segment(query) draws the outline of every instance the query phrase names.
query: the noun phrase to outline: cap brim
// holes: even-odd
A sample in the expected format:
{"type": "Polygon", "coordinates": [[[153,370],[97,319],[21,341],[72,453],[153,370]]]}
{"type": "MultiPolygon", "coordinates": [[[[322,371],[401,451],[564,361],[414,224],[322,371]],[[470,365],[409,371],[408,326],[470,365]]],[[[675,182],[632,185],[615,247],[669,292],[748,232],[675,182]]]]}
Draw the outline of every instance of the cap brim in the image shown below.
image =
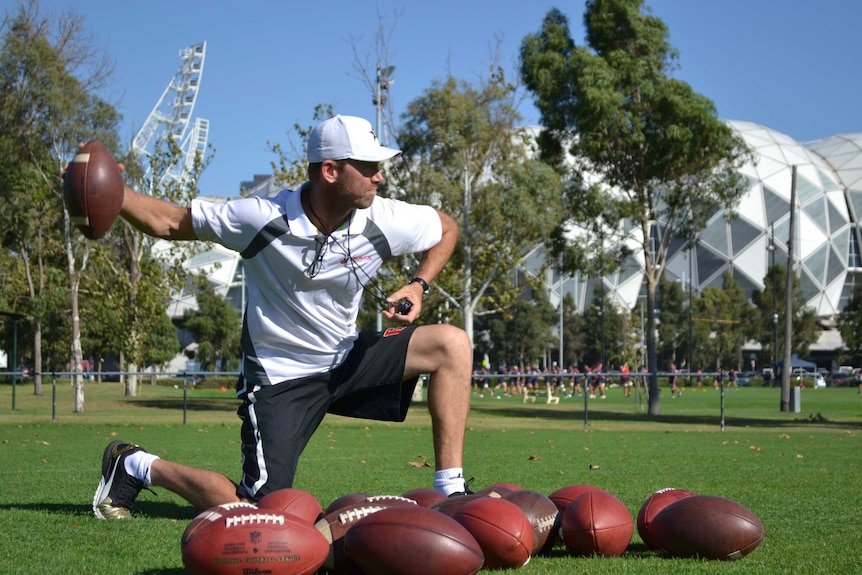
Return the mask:
{"type": "Polygon", "coordinates": [[[382,162],[388,160],[401,154],[401,150],[381,146],[372,153],[358,154],[351,155],[349,158],[357,161],[372,162],[382,162]]]}

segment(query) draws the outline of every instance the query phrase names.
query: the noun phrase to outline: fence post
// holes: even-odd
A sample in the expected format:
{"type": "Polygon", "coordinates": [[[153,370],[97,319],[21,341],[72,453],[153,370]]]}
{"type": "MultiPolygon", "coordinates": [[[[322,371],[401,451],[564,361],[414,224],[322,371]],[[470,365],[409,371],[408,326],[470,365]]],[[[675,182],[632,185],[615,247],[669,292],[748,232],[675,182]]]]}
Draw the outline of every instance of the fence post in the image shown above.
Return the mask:
{"type": "Polygon", "coordinates": [[[57,420],[56,415],[56,410],[57,388],[57,383],[56,372],[52,372],[52,424],[56,424],[57,420]]]}
{"type": "Polygon", "coordinates": [[[583,390],[584,400],[584,431],[588,431],[589,420],[588,411],[589,382],[587,378],[585,378],[585,382],[583,390]]]}
{"type": "Polygon", "coordinates": [[[187,384],[188,380],[187,373],[183,371],[183,425],[185,426],[187,423],[187,390],[188,386],[187,384]]]}

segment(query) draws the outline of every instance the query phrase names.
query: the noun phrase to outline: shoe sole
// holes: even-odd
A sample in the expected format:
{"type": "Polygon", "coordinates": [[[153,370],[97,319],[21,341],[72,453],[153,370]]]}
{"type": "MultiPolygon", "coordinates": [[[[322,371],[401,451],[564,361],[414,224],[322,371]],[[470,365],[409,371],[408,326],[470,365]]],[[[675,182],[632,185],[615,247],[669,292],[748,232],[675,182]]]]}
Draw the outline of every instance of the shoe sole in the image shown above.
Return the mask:
{"type": "Polygon", "coordinates": [[[125,444],[129,446],[128,452],[136,448],[135,444],[130,444],[123,441],[114,441],[108,445],[103,454],[102,473],[99,484],[94,495],[92,507],[95,516],[99,519],[107,519],[98,507],[108,496],[110,492],[116,472],[117,466],[121,460],[122,453],[115,454],[116,448],[121,445],[125,444]]]}

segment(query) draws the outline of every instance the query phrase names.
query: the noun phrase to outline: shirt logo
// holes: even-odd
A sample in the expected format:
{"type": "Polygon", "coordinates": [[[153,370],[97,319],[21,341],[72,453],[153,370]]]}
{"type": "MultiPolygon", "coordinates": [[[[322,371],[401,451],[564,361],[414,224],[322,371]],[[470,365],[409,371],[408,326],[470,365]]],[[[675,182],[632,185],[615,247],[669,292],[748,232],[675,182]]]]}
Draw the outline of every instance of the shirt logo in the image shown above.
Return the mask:
{"type": "Polygon", "coordinates": [[[358,256],[349,258],[344,256],[340,261],[341,264],[345,264],[352,260],[354,262],[368,261],[372,259],[372,255],[368,255],[364,256],[358,256]]]}
{"type": "Polygon", "coordinates": [[[392,327],[394,328],[389,328],[384,331],[383,335],[384,339],[386,337],[396,336],[400,334],[400,333],[404,331],[405,327],[392,327]]]}

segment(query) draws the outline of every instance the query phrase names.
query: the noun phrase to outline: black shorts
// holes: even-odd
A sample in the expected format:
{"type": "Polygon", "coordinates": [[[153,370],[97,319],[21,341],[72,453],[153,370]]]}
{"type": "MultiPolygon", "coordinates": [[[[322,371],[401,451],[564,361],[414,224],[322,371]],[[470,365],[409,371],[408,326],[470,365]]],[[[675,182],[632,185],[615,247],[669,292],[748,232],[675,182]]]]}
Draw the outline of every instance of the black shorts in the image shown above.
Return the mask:
{"type": "MultiPolygon", "coordinates": [[[[344,362],[332,371],[263,387],[240,396],[243,402],[237,412],[242,421],[241,432],[243,464],[243,477],[238,489],[239,496],[257,500],[272,491],[292,486],[300,454],[327,413],[359,418],[388,421],[404,421],[418,377],[402,382],[408,345],[416,326],[407,326],[378,332],[361,333],[344,362]]],[[[237,388],[242,389],[243,382],[239,381],[237,388]]]]}

